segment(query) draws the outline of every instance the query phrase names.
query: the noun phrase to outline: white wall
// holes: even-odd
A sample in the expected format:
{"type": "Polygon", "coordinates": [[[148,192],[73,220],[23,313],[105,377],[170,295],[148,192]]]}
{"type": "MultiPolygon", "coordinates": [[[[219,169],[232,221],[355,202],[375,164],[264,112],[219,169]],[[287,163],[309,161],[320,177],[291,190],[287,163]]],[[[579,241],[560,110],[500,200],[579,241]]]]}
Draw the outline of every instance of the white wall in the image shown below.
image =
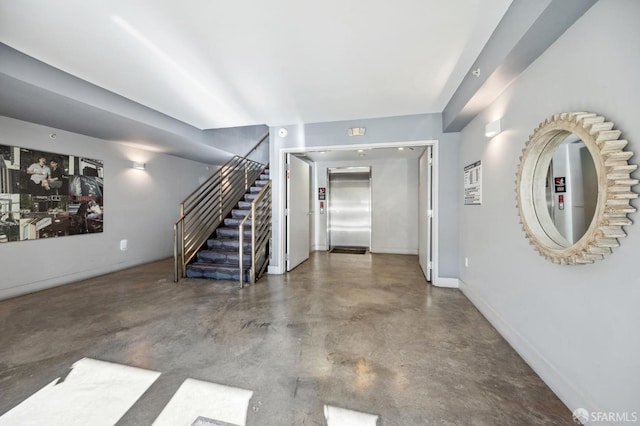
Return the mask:
{"type": "Polygon", "coordinates": [[[56,153],[89,157],[104,160],[104,233],[92,234],[0,244],[0,299],[14,296],[110,272],[143,263],[172,256],[173,223],[178,217],[178,204],[182,198],[197,187],[199,181],[209,173],[203,164],[166,155],[144,151],[119,144],[7,118],[0,116],[0,144],[17,146],[56,153]],[[145,171],[131,169],[133,160],[145,162],[147,166],[145,171]],[[129,246],[126,252],[119,251],[120,239],[128,239],[129,246]],[[58,136],[54,141],[48,137],[53,131],[58,136]]]}
{"type": "MultiPolygon", "coordinates": [[[[592,411],[640,412],[640,331],[640,280],[637,267],[640,250],[640,223],[624,228],[628,235],[608,258],[592,265],[582,266],[555,265],[538,255],[529,244],[521,228],[515,202],[515,175],[524,143],[537,125],[552,114],[567,111],[592,111],[602,114],[622,131],[631,151],[640,152],[640,54],[640,2],[633,0],[600,0],[524,72],[498,99],[463,130],[459,167],[477,160],[483,160],[483,205],[462,207],[460,219],[460,266],[461,288],[547,383],[572,410],[579,407],[592,411]],[[504,132],[490,140],[483,136],[484,124],[502,116],[504,132]],[[469,257],[469,267],[464,267],[464,257],[469,257]]],[[[638,223],[638,213],[631,218],[638,223]]]]}
{"type": "Polygon", "coordinates": [[[281,166],[282,150],[287,149],[348,145],[438,140],[439,187],[438,192],[439,213],[438,220],[438,272],[440,277],[458,277],[458,212],[461,201],[460,183],[462,172],[458,167],[459,133],[443,134],[441,114],[423,114],[417,115],[337,122],[275,126],[270,127],[270,163],[273,186],[273,257],[270,263],[270,272],[281,272],[283,268],[283,261],[278,255],[283,246],[282,235],[282,225],[279,218],[285,201],[281,195],[284,179],[284,172],[281,166]],[[349,127],[363,127],[367,128],[365,136],[354,138],[346,134],[349,127]],[[287,128],[289,134],[284,138],[278,136],[278,130],[281,126],[287,128]]]}
{"type": "Polygon", "coordinates": [[[327,168],[338,167],[371,167],[372,174],[371,179],[371,211],[372,215],[371,230],[372,234],[371,247],[371,252],[380,253],[417,254],[418,246],[418,160],[394,159],[392,160],[375,160],[319,162],[315,163],[314,171],[315,175],[314,180],[315,186],[312,190],[315,229],[312,246],[316,250],[328,250],[327,233],[327,226],[328,216],[325,203],[325,214],[318,213],[317,187],[328,187],[327,178],[327,168]]]}

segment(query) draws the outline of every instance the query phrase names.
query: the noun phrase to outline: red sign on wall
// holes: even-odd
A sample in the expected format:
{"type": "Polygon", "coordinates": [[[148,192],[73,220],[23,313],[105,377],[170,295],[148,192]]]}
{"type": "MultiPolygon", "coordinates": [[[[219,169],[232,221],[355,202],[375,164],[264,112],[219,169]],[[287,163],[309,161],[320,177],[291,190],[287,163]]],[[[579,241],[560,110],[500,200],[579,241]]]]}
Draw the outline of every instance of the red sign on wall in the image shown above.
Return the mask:
{"type": "Polygon", "coordinates": [[[318,200],[325,200],[326,198],[326,188],[324,187],[319,187],[318,190],[318,200]]]}

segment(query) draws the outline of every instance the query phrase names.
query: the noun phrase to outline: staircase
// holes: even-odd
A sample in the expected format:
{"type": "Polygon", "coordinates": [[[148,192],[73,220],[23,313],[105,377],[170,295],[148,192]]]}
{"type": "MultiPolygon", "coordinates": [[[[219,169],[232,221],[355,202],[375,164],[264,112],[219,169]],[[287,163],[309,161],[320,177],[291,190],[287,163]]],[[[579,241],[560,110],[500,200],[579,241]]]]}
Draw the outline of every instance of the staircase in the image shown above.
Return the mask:
{"type": "MultiPolygon", "coordinates": [[[[269,169],[265,169],[244,195],[243,199],[238,202],[214,233],[207,241],[205,247],[197,252],[196,261],[186,266],[186,276],[190,278],[206,278],[216,280],[232,280],[244,282],[252,282],[263,272],[267,265],[269,253],[269,245],[266,241],[263,250],[256,250],[255,240],[252,248],[252,228],[259,233],[263,227],[252,227],[252,203],[262,193],[266,190],[270,190],[269,169]],[[242,250],[240,250],[240,225],[243,229],[242,241],[242,250]],[[240,270],[240,252],[242,252],[243,265],[242,272],[240,270]],[[252,254],[255,250],[255,263],[252,254]]],[[[269,191],[268,216],[270,222],[270,193],[269,191]]],[[[260,224],[264,225],[265,217],[260,224]]],[[[255,236],[260,239],[260,234],[255,236]]],[[[259,242],[264,242],[261,238],[259,242]]]]}

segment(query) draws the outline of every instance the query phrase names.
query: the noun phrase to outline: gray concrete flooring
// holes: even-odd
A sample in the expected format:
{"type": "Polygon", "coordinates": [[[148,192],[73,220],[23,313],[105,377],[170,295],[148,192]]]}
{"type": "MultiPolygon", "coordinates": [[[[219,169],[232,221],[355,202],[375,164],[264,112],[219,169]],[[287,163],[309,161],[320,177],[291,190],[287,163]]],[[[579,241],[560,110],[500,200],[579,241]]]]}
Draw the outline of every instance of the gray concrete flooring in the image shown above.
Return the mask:
{"type": "Polygon", "coordinates": [[[162,375],[122,419],[121,425],[150,425],[185,378],[192,378],[253,390],[247,425],[325,425],[322,407],[327,404],[380,415],[379,425],[525,425],[572,424],[571,413],[458,290],[432,287],[424,279],[415,256],[331,254],[318,252],[288,275],[264,277],[259,283],[241,290],[233,283],[192,279],[173,284],[170,259],[0,302],[0,414],[4,413],[56,378],[65,375],[76,360],[87,357],[160,371],[162,375]]]}

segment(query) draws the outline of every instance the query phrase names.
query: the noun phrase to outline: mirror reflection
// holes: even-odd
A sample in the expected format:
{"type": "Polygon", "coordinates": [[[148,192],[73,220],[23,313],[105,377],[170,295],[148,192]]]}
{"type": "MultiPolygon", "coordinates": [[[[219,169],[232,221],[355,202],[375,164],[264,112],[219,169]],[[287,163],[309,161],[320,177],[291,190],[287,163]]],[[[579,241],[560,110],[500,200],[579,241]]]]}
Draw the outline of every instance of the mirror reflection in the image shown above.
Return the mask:
{"type": "MultiPolygon", "coordinates": [[[[564,237],[567,241],[555,241],[559,244],[566,246],[572,245],[582,238],[590,226],[596,209],[598,194],[598,181],[596,169],[592,156],[585,144],[574,134],[569,134],[560,144],[554,153],[547,172],[546,187],[546,199],[547,211],[543,214],[548,214],[559,233],[564,237]]],[[[551,233],[547,234],[552,237],[551,233]]]]}

